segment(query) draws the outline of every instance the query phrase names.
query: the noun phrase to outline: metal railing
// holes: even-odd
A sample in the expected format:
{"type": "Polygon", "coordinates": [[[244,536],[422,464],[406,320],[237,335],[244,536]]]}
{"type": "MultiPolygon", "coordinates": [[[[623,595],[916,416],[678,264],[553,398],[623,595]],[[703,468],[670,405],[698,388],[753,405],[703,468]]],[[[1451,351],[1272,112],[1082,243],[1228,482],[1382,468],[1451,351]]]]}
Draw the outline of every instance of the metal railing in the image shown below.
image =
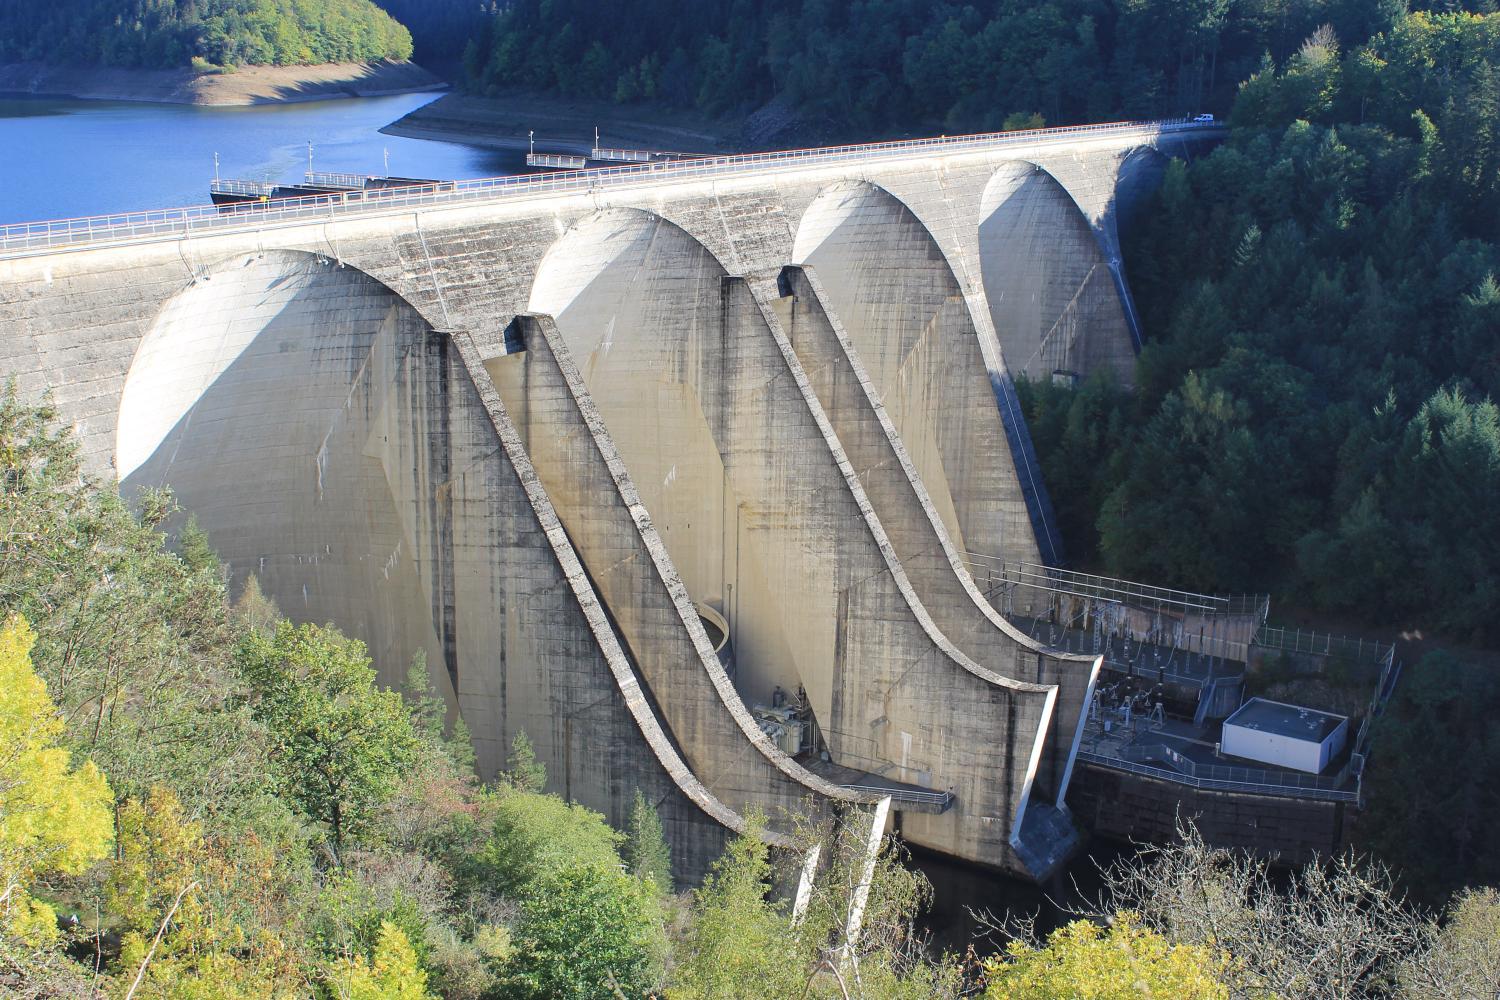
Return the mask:
{"type": "Polygon", "coordinates": [[[253,197],[270,197],[277,185],[272,182],[262,182],[232,179],[214,179],[210,184],[210,192],[253,197]]]}
{"type": "Polygon", "coordinates": [[[352,173],[307,171],[304,176],[306,184],[313,186],[344,188],[356,190],[361,190],[365,187],[369,175],[352,173]]]}
{"type": "Polygon", "coordinates": [[[1008,619],[1034,640],[1058,651],[1086,655],[1102,655],[1104,668],[1115,672],[1154,677],[1160,674],[1167,680],[1198,687],[1218,676],[1227,679],[1238,679],[1244,676],[1244,644],[1211,636],[1184,635],[1182,645],[1170,646],[1167,640],[1144,636],[1125,642],[1115,633],[1100,634],[1073,625],[1054,623],[1038,616],[1011,613],[1008,619]]]}
{"type": "Polygon", "coordinates": [[[1268,594],[1236,594],[1228,597],[1228,615],[1254,615],[1259,622],[1264,623],[1269,615],[1269,606],[1270,598],[1268,594]]]}
{"type": "Polygon", "coordinates": [[[1120,758],[1140,762],[1156,759],[1163,760],[1183,774],[1197,778],[1315,789],[1340,790],[1347,780],[1347,765],[1335,775],[1318,775],[1250,767],[1240,767],[1229,765],[1200,764],[1166,744],[1148,744],[1122,748],[1119,752],[1120,758]]]}
{"type": "Polygon", "coordinates": [[[529,153],[526,158],[526,165],[532,167],[541,167],[565,170],[580,170],[586,166],[587,160],[584,156],[571,154],[541,153],[529,153]]]}
{"type": "Polygon", "coordinates": [[[1357,663],[1389,660],[1393,656],[1394,648],[1392,644],[1370,640],[1320,633],[1309,630],[1281,628],[1262,624],[1256,631],[1252,640],[1253,645],[1266,649],[1313,655],[1350,658],[1357,663]]]}
{"type": "Polygon", "coordinates": [[[658,155],[648,150],[595,147],[591,150],[590,158],[599,161],[636,163],[649,163],[658,155]]]}
{"type": "Polygon", "coordinates": [[[934,792],[877,785],[855,784],[841,784],[840,787],[857,792],[867,792],[890,796],[893,801],[932,806],[936,807],[940,812],[947,809],[956,797],[950,792],[934,792]]]}
{"type": "Polygon", "coordinates": [[[1122,579],[1021,562],[1008,562],[997,557],[965,552],[964,559],[972,566],[1013,585],[1143,608],[1194,611],[1209,615],[1246,614],[1259,613],[1260,609],[1269,606],[1266,595],[1214,595],[1183,591],[1122,579]]]}
{"type": "Polygon", "coordinates": [[[812,165],[900,158],[915,154],[981,151],[1083,137],[1146,136],[1187,132],[1216,135],[1224,126],[1176,120],[1114,123],[1021,131],[677,160],[540,175],[520,175],[366,191],[358,199],[333,194],[277,200],[252,212],[223,212],[211,205],[0,225],[0,257],[13,257],[46,250],[131,241],[177,238],[203,232],[250,231],[353,214],[377,214],[462,205],[466,203],[590,191],[797,168],[812,165]]]}
{"type": "Polygon", "coordinates": [[[1350,802],[1358,802],[1360,794],[1357,779],[1355,788],[1328,787],[1321,783],[1333,780],[1311,775],[1276,774],[1252,768],[1212,767],[1213,774],[1208,776],[1185,773],[1172,768],[1079,750],[1076,757],[1080,761],[1114,770],[1125,771],[1206,790],[1217,790],[1285,797],[1350,802]]]}

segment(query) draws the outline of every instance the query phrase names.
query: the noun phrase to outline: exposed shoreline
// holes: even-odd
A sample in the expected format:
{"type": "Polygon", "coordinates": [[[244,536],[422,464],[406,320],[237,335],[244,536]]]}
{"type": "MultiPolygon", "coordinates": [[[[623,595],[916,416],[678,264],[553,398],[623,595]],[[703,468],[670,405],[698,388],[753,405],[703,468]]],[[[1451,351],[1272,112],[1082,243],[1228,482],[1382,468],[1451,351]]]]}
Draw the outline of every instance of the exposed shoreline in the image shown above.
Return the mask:
{"type": "Polygon", "coordinates": [[[0,64],[0,94],[222,107],[293,103],[331,99],[439,91],[448,88],[445,82],[414,63],[382,62],[281,67],[246,66],[229,73],[198,74],[189,69],[167,70],[144,70],[109,67],[56,66],[39,63],[0,64]]]}
{"type": "Polygon", "coordinates": [[[727,153],[769,147],[790,137],[788,125],[801,126],[791,115],[770,107],[747,118],[713,119],[696,113],[647,105],[616,105],[605,102],[567,99],[519,91],[491,97],[451,94],[415,110],[380,130],[386,134],[514,151],[529,148],[529,132],[534,130],[537,152],[587,154],[593,146],[595,125],[601,128],[600,141],[603,146],[692,153],[727,153]]]}
{"type": "Polygon", "coordinates": [[[445,95],[381,129],[385,134],[515,151],[529,148],[528,132],[534,129],[537,152],[586,155],[592,147],[594,125],[600,126],[603,147],[713,154],[798,148],[936,135],[940,128],[852,133],[829,119],[793,107],[790,103],[778,98],[748,114],[715,117],[649,102],[622,105],[607,101],[560,97],[513,89],[486,97],[460,93],[445,95]]]}

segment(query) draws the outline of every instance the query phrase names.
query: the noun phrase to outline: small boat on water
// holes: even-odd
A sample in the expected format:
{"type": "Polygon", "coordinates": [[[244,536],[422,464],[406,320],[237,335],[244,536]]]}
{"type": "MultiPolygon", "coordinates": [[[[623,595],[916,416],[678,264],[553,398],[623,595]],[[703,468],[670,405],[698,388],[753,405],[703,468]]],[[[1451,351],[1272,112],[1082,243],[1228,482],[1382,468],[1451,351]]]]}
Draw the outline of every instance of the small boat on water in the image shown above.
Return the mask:
{"type": "Polygon", "coordinates": [[[210,185],[210,196],[214,205],[231,210],[264,206],[278,200],[307,197],[338,197],[345,201],[362,199],[367,192],[390,189],[429,186],[439,191],[452,186],[453,182],[429,179],[309,171],[301,184],[215,178],[210,185]]]}

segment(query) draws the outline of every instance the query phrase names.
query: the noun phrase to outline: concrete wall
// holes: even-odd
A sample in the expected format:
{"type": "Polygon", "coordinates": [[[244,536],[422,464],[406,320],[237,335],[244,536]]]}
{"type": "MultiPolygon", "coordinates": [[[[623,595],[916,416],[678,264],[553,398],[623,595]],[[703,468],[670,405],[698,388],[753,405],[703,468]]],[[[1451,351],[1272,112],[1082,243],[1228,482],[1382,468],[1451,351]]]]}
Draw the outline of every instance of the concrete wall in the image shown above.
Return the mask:
{"type": "Polygon", "coordinates": [[[983,282],[990,315],[1012,376],[1046,380],[1057,370],[1085,375],[1105,370],[1121,385],[1131,385],[1134,375],[1134,345],[1110,265],[1086,217],[1058,181],[1035,163],[1017,161],[1002,165],[985,186],[980,208],[979,241],[983,282]]]}
{"type": "Polygon", "coordinates": [[[1008,560],[1041,561],[1027,508],[974,326],[957,280],[931,235],[907,207],[883,190],[860,180],[825,189],[804,214],[793,250],[793,259],[817,269],[829,308],[838,314],[953,541],[959,549],[1008,560]]]}
{"type": "Polygon", "coordinates": [[[1213,138],[1102,132],[989,150],[921,151],[850,164],[833,163],[708,179],[647,177],[626,188],[376,211],[271,223],[178,238],[154,238],[95,248],[0,256],[0,370],[20,376],[24,391],[52,388],[65,413],[79,424],[87,462],[97,472],[111,467],[123,372],[164,301],[184,284],[241,255],[282,248],[305,251],[358,268],[397,292],[437,330],[469,333],[482,353],[495,353],[510,318],[526,309],[538,269],[549,248],[571,224],[605,207],[631,207],[657,213],[696,237],[732,273],[771,270],[793,260],[793,243],[805,211],[824,189],[859,177],[891,193],[928,232],[958,281],[1011,442],[1017,470],[1045,556],[1058,545],[1024,428],[1008,391],[1008,372],[985,298],[979,231],[983,191],[995,172],[1019,157],[1038,164],[1064,187],[1087,219],[1114,272],[1118,272],[1118,225],[1132,201],[1151,189],[1163,151],[1177,151],[1213,138]]]}
{"type": "MultiPolygon", "coordinates": [[[[768,701],[773,685],[805,689],[837,763],[958,794],[956,809],[906,834],[922,843],[999,866],[1016,867],[1007,840],[1019,830],[1038,753],[1044,745],[1053,690],[988,674],[953,649],[912,593],[850,469],[767,302],[742,279],[729,278],[708,250],[677,227],[644,213],[610,210],[584,220],[563,236],[540,270],[531,304],[558,310],[555,337],[566,342],[601,426],[593,431],[615,448],[671,564],[691,599],[726,608],[736,652],[737,688],[751,700],[768,701]]],[[[645,665],[647,651],[674,647],[652,629],[667,617],[677,646],[698,624],[628,606],[654,583],[639,572],[662,561],[631,555],[623,517],[601,527],[602,467],[593,474],[572,448],[582,440],[550,395],[537,395],[550,318],[524,319],[526,353],[494,358],[487,365],[521,421],[526,444],[588,565],[620,628],[649,678],[661,667],[645,665]]],[[[672,719],[676,703],[711,704],[681,678],[661,681],[675,695],[663,711],[672,719]]],[[[683,647],[660,666],[704,657],[683,647]]],[[[675,732],[702,729],[700,719],[671,723],[675,732]]]]}
{"type": "Polygon", "coordinates": [[[1024,872],[1027,866],[1014,854],[1054,709],[1056,688],[995,674],[964,655],[939,628],[914,590],[876,512],[813,391],[772,306],[773,282],[729,279],[725,306],[728,384],[734,393],[726,418],[726,465],[756,525],[798,524],[803,543],[783,546],[804,565],[789,567],[791,580],[822,566],[833,573],[830,615],[836,630],[821,655],[833,668],[832,703],[819,720],[836,762],[924,787],[953,791],[957,801],[947,814],[905,816],[902,833],[911,841],[977,861],[1024,872]]]}
{"type": "Polygon", "coordinates": [[[818,399],[889,538],[897,558],[938,628],[969,658],[1003,677],[1058,686],[1058,696],[1034,791],[1064,807],[1066,785],[1102,658],[1049,652],[1003,618],[979,592],[932,501],[925,483],[863,365],[862,357],[836,317],[826,308],[820,281],[811,268],[788,267],[778,275],[776,310],[818,399]]]}
{"type": "Polygon", "coordinates": [[[300,620],[339,622],[364,639],[391,676],[420,649],[453,699],[451,564],[445,560],[447,521],[430,508],[419,521],[420,500],[450,478],[451,443],[441,375],[447,346],[400,298],[356,270],[332,266],[306,254],[277,252],[232,262],[173,297],[145,336],[124,382],[117,435],[117,460],[126,496],[143,486],[170,486],[226,557],[235,590],[253,573],[287,613],[300,620]],[[403,434],[391,425],[403,407],[422,430],[403,434]]]}
{"type": "Polygon", "coordinates": [[[527,350],[523,354],[494,359],[485,364],[502,397],[526,401],[521,437],[592,584],[609,610],[610,620],[682,754],[710,791],[739,811],[753,807],[786,825],[796,816],[822,817],[833,803],[855,805],[864,800],[804,770],[774,746],[758,728],[738,698],[713,651],[688,594],[551,317],[521,317],[517,322],[527,350]]]}
{"type": "Polygon", "coordinates": [[[1168,842],[1175,839],[1178,817],[1195,821],[1206,841],[1219,848],[1248,850],[1290,864],[1305,864],[1319,857],[1326,859],[1346,847],[1356,813],[1350,804],[1196,789],[1177,783],[1085,764],[1080,766],[1071,787],[1070,800],[1075,817],[1098,835],[1129,842],[1168,842]]]}

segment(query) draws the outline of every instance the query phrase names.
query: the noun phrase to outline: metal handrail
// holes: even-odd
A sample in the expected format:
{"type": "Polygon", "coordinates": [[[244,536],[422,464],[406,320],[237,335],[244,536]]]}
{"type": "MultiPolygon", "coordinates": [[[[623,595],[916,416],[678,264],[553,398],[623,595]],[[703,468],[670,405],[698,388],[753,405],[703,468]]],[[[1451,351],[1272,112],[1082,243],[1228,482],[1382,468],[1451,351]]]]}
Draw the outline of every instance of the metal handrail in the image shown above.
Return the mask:
{"type": "MultiPolygon", "coordinates": [[[[1264,781],[1242,780],[1215,777],[1203,778],[1166,768],[1080,750],[1077,754],[1077,760],[1110,769],[1140,774],[1201,789],[1231,791],[1296,798],[1304,798],[1328,801],[1359,802],[1360,793],[1357,780],[1355,789],[1341,789],[1264,781]]],[[[1267,772],[1250,769],[1224,768],[1228,771],[1243,771],[1248,779],[1250,775],[1270,776],[1267,772]]]]}
{"type": "Polygon", "coordinates": [[[211,193],[219,193],[248,196],[267,197],[272,194],[277,185],[268,181],[264,182],[235,179],[214,179],[210,184],[211,193]]]}
{"type": "Polygon", "coordinates": [[[587,158],[581,155],[554,153],[529,153],[526,158],[526,166],[537,167],[544,167],[568,170],[576,170],[584,168],[587,162],[587,158]]]}
{"type": "Polygon", "coordinates": [[[304,174],[305,182],[310,185],[332,187],[345,187],[356,190],[362,190],[366,185],[369,175],[354,173],[309,171],[304,174]]]}
{"type": "Polygon", "coordinates": [[[1213,595],[1162,587],[1135,581],[1023,562],[1014,562],[981,553],[964,552],[964,558],[973,567],[983,566],[988,573],[998,573],[1005,581],[1032,588],[1063,592],[1129,606],[1140,606],[1145,603],[1167,605],[1213,615],[1261,613],[1268,606],[1269,598],[1265,595],[1213,595]]]}
{"type": "Polygon", "coordinates": [[[1347,776],[1345,771],[1330,776],[1271,771],[1259,768],[1226,765],[1200,764],[1169,746],[1159,744],[1125,748],[1121,752],[1131,751],[1148,759],[1153,756],[1165,758],[1179,771],[1193,777],[1291,787],[1337,790],[1344,783],[1347,776]]]}
{"type": "Polygon", "coordinates": [[[1262,624],[1256,629],[1252,642],[1257,646],[1267,649],[1326,656],[1341,655],[1352,656],[1356,662],[1381,661],[1389,659],[1394,653],[1394,645],[1357,637],[1338,636],[1309,630],[1284,628],[1262,624]]]}
{"type": "Polygon", "coordinates": [[[590,152],[590,158],[599,161],[642,163],[651,162],[657,154],[647,150],[599,147],[595,146],[590,152]]]}
{"type": "Polygon", "coordinates": [[[222,212],[217,206],[205,205],[67,219],[17,223],[0,226],[0,257],[22,256],[38,251],[144,239],[175,238],[202,231],[255,230],[338,216],[459,205],[467,202],[532,197],[780,169],[795,169],[808,164],[892,158],[923,152],[976,151],[1079,136],[1148,135],[1177,132],[1215,133],[1224,127],[1171,118],[1163,121],[1113,123],[735,155],[580,170],[547,175],[519,175],[367,191],[357,200],[334,195],[320,195],[276,200],[251,212],[222,212]]]}
{"type": "Polygon", "coordinates": [[[913,803],[945,805],[955,798],[951,792],[934,792],[877,785],[851,784],[843,784],[839,786],[852,791],[869,792],[890,796],[893,800],[913,803]]]}

